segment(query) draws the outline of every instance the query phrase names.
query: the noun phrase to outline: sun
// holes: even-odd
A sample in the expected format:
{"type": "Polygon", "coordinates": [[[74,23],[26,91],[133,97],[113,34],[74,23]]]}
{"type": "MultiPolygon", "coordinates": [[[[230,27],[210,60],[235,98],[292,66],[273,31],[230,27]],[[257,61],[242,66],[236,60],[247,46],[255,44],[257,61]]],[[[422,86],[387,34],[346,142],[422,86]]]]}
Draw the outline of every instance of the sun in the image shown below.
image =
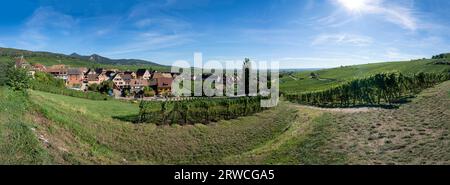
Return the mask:
{"type": "Polygon", "coordinates": [[[337,2],[343,6],[343,7],[352,12],[358,12],[365,8],[367,6],[368,2],[368,0],[337,0],[337,2]]]}

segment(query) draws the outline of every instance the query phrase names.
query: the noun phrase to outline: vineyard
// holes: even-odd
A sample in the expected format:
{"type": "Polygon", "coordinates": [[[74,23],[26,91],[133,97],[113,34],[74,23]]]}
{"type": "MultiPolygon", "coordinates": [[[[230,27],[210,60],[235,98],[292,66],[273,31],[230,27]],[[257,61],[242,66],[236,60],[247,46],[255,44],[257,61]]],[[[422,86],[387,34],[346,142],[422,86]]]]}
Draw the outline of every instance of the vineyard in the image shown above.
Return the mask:
{"type": "Polygon", "coordinates": [[[152,102],[146,101],[141,102],[140,107],[139,117],[137,122],[142,123],[154,123],[159,125],[168,124],[193,124],[200,123],[207,124],[211,122],[216,122],[220,120],[225,120],[234,119],[243,116],[247,116],[264,110],[260,104],[262,97],[258,96],[254,97],[221,98],[215,99],[208,98],[204,99],[198,99],[179,101],[152,102]]]}
{"type": "Polygon", "coordinates": [[[400,101],[404,98],[418,93],[423,89],[431,87],[436,84],[450,79],[450,75],[447,73],[442,73],[438,74],[434,73],[421,73],[409,75],[405,75],[401,73],[381,73],[366,78],[353,80],[344,84],[326,90],[296,94],[284,94],[284,97],[289,101],[302,104],[325,107],[344,107],[364,105],[377,106],[391,105],[400,101]]]}

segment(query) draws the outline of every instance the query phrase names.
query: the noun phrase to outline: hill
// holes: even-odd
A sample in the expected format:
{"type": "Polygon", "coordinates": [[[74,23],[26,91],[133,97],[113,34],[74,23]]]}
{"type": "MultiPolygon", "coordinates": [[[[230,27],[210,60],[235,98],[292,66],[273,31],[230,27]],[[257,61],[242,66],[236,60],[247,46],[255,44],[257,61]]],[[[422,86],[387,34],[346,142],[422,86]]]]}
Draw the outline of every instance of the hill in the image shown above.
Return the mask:
{"type": "Polygon", "coordinates": [[[74,54],[68,55],[72,57],[90,61],[103,64],[128,65],[146,65],[163,66],[163,65],[155,63],[148,61],[136,59],[112,59],[95,54],[89,55],[91,56],[86,56],[80,55],[76,53],[72,53],[74,54]]]}
{"type": "Polygon", "coordinates": [[[105,68],[112,68],[135,70],[140,68],[144,68],[156,70],[161,71],[169,71],[171,67],[158,64],[143,60],[131,59],[111,59],[94,54],[90,56],[84,56],[76,54],[76,53],[69,55],[48,52],[32,51],[9,48],[0,48],[0,62],[13,61],[15,57],[24,56],[27,61],[31,63],[39,63],[43,64],[47,66],[58,64],[63,64],[75,67],[105,68]]]}
{"type": "Polygon", "coordinates": [[[30,92],[29,98],[0,87],[0,160],[2,164],[450,164],[448,156],[450,149],[448,141],[450,135],[448,107],[450,107],[450,83],[448,81],[422,92],[413,102],[396,109],[359,108],[345,109],[327,109],[304,106],[283,102],[276,108],[251,116],[205,125],[200,124],[184,126],[157,126],[153,124],[134,124],[115,119],[113,117],[137,114],[138,104],[119,101],[97,101],[64,96],[35,91],[30,92]]]}
{"type": "MultiPolygon", "coordinates": [[[[450,71],[450,65],[436,63],[439,59],[423,59],[419,60],[406,61],[394,62],[389,62],[365,64],[361,65],[345,66],[335,68],[312,71],[305,71],[293,73],[284,73],[280,78],[280,91],[286,93],[298,93],[308,91],[320,90],[328,88],[331,86],[346,82],[356,78],[362,78],[379,73],[388,72],[400,72],[406,74],[410,73],[429,72],[446,72],[450,71]]],[[[449,61],[450,59],[445,59],[449,61]]]]}

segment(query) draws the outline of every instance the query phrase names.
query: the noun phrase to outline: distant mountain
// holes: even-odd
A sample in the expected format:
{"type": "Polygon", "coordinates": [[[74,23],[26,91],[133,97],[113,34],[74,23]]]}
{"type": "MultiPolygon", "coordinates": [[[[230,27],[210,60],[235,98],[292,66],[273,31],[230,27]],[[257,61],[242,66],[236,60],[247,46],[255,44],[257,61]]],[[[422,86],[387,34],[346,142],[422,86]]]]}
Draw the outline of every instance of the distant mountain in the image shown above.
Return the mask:
{"type": "Polygon", "coordinates": [[[166,67],[166,66],[148,61],[136,59],[112,59],[95,54],[89,56],[85,56],[74,53],[68,55],[57,53],[46,52],[40,51],[31,51],[19,49],[9,48],[0,48],[0,56],[5,56],[12,57],[23,56],[26,58],[34,57],[49,58],[57,58],[62,60],[65,59],[77,59],[96,64],[119,65],[146,65],[160,67],[166,67]]]}
{"type": "Polygon", "coordinates": [[[164,66],[160,64],[159,64],[144,60],[136,59],[112,59],[98,55],[99,54],[93,54],[89,56],[86,56],[80,55],[76,53],[72,53],[70,56],[76,58],[87,60],[98,63],[105,64],[125,65],[145,65],[164,66]]]}

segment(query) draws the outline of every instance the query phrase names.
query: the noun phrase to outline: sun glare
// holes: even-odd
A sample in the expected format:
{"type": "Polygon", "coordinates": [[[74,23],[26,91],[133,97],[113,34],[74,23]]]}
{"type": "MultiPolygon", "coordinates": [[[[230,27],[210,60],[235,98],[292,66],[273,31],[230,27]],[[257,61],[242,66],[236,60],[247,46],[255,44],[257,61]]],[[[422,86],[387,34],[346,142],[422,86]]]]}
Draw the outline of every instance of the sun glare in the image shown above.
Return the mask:
{"type": "Polygon", "coordinates": [[[360,11],[367,5],[368,1],[369,0],[338,0],[339,5],[340,4],[348,10],[354,12],[358,12],[360,11]]]}

